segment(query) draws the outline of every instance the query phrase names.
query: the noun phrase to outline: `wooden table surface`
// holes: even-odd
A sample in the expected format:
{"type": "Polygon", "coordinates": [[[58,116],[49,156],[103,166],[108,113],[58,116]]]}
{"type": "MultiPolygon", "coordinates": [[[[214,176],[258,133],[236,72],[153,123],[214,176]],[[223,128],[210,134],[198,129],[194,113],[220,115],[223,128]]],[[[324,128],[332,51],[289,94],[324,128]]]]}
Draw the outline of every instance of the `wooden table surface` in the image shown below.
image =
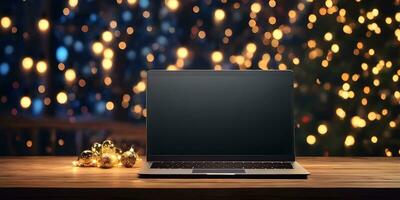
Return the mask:
{"type": "Polygon", "coordinates": [[[281,179],[142,179],[138,178],[137,173],[143,161],[137,163],[134,168],[115,168],[109,169],[73,167],[71,163],[77,157],[0,157],[0,191],[5,197],[16,198],[20,197],[39,198],[47,197],[68,199],[84,197],[88,198],[98,196],[105,198],[109,196],[116,195],[121,198],[134,196],[138,198],[145,198],[150,196],[159,198],[163,196],[178,199],[186,199],[195,197],[212,198],[216,195],[221,198],[243,197],[250,198],[267,197],[306,198],[315,197],[361,198],[396,197],[400,199],[400,158],[370,157],[301,157],[297,159],[312,174],[306,180],[281,179]]]}

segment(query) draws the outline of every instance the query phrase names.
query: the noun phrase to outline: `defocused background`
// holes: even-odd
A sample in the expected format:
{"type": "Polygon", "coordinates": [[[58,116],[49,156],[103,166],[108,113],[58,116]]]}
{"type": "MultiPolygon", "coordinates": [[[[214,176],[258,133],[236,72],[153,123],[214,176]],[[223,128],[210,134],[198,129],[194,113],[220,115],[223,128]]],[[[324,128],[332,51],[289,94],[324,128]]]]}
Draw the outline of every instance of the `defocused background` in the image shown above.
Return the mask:
{"type": "Polygon", "coordinates": [[[291,1],[269,0],[258,1],[242,0],[189,1],[177,0],[154,1],[146,0],[109,0],[105,1],[85,0],[2,0],[0,8],[0,155],[76,155],[97,141],[110,138],[124,148],[133,143],[142,153],[145,147],[146,91],[146,69],[180,70],[184,69],[247,70],[292,69],[295,73],[295,102],[296,146],[298,155],[326,155],[400,156],[400,93],[399,89],[400,63],[400,0],[299,0],[291,1]]]}

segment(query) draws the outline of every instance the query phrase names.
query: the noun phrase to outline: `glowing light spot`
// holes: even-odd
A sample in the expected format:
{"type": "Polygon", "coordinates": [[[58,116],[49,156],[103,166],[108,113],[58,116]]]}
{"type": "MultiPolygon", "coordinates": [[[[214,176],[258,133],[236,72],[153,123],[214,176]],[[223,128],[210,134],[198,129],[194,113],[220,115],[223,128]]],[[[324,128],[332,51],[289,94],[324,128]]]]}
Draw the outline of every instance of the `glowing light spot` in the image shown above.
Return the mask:
{"type": "Polygon", "coordinates": [[[176,54],[178,58],[182,58],[183,59],[187,57],[188,56],[188,52],[187,48],[183,47],[179,47],[181,48],[178,48],[176,54]]]}
{"type": "Polygon", "coordinates": [[[110,111],[114,109],[114,103],[110,101],[109,100],[106,104],[106,108],[109,112],[110,111]]]}
{"type": "Polygon", "coordinates": [[[395,15],[395,20],[398,22],[400,22],[400,12],[397,12],[395,15]]]}
{"type": "Polygon", "coordinates": [[[127,34],[130,35],[134,33],[134,31],[133,27],[128,27],[126,30],[127,34]]]}
{"type": "Polygon", "coordinates": [[[192,9],[193,12],[195,13],[199,13],[200,9],[198,6],[194,6],[192,9]]]}
{"type": "Polygon", "coordinates": [[[219,51],[215,51],[211,54],[211,58],[213,62],[218,63],[222,61],[223,59],[223,54],[219,51]]]}
{"type": "Polygon", "coordinates": [[[316,137],[313,135],[308,135],[306,138],[306,142],[310,145],[314,145],[316,142],[316,137]]]}
{"type": "Polygon", "coordinates": [[[299,58],[295,57],[296,58],[293,58],[292,62],[294,62],[292,63],[296,65],[300,64],[300,62],[299,58]]]}
{"type": "Polygon", "coordinates": [[[309,22],[314,23],[317,21],[317,18],[315,14],[311,14],[311,16],[310,14],[308,18],[309,22]]]}
{"type": "Polygon", "coordinates": [[[339,45],[335,44],[334,43],[331,47],[332,52],[336,53],[339,52],[340,48],[339,49],[339,45]]]}
{"type": "Polygon", "coordinates": [[[46,89],[44,85],[40,85],[38,88],[39,93],[43,93],[47,90],[46,89]]]}
{"type": "Polygon", "coordinates": [[[324,35],[324,39],[327,41],[331,41],[333,38],[333,34],[329,32],[328,32],[324,35]]]}
{"type": "Polygon", "coordinates": [[[113,38],[113,34],[109,31],[106,31],[102,33],[102,37],[103,41],[107,42],[111,42],[113,38]]]}
{"type": "Polygon", "coordinates": [[[38,22],[38,27],[40,31],[45,32],[49,29],[50,25],[49,21],[46,19],[40,19],[38,22]]]}
{"type": "Polygon", "coordinates": [[[346,147],[349,147],[354,145],[355,144],[355,140],[354,136],[350,135],[348,135],[345,139],[344,143],[346,147]]]}
{"type": "Polygon", "coordinates": [[[107,58],[106,58],[102,60],[102,66],[104,70],[110,70],[112,68],[113,64],[112,60],[107,58]]]}
{"type": "Polygon", "coordinates": [[[65,143],[63,139],[59,139],[58,141],[58,145],[61,146],[63,146],[65,143]]]}
{"type": "Polygon", "coordinates": [[[372,136],[370,140],[371,140],[372,143],[376,144],[378,142],[378,138],[376,136],[372,136]]]}
{"type": "Polygon", "coordinates": [[[165,4],[169,10],[174,11],[178,9],[180,4],[178,0],[165,0],[165,4]]]}
{"type": "Polygon", "coordinates": [[[391,128],[395,128],[396,126],[396,122],[395,121],[391,121],[390,120],[389,125],[391,128]]]}
{"type": "Polygon", "coordinates": [[[79,1],[77,0],[69,0],[68,2],[69,6],[73,8],[77,6],[79,1]]]}
{"type": "Polygon", "coordinates": [[[113,58],[114,54],[113,50],[109,48],[108,48],[104,50],[103,54],[104,58],[110,59],[113,58]]]}
{"type": "Polygon", "coordinates": [[[101,54],[103,50],[104,47],[102,43],[98,42],[94,42],[96,43],[93,43],[92,47],[92,51],[96,54],[101,54]]]}
{"type": "Polygon", "coordinates": [[[141,105],[135,105],[133,109],[133,111],[137,114],[141,114],[142,110],[143,110],[141,105]]]}
{"type": "Polygon", "coordinates": [[[24,70],[30,70],[32,68],[33,64],[33,59],[30,57],[25,57],[22,61],[22,66],[24,70]]]}
{"type": "Polygon", "coordinates": [[[167,65],[169,66],[165,69],[169,71],[175,71],[180,69],[178,68],[174,65],[167,65]]]}
{"type": "Polygon", "coordinates": [[[206,36],[206,32],[204,31],[199,31],[198,36],[200,39],[204,39],[206,36]]]}
{"type": "Polygon", "coordinates": [[[276,1],[274,0],[270,0],[268,4],[269,4],[269,6],[273,8],[274,7],[276,6],[276,1]]]}
{"type": "Polygon", "coordinates": [[[45,73],[46,72],[48,67],[46,62],[44,61],[41,61],[37,62],[36,66],[36,70],[41,74],[45,73]]]}
{"type": "Polygon", "coordinates": [[[255,52],[257,49],[257,47],[255,43],[248,43],[246,46],[246,51],[248,51],[250,53],[255,53],[255,52]]]}
{"type": "Polygon", "coordinates": [[[349,25],[345,25],[344,27],[343,25],[343,32],[347,34],[351,34],[352,33],[352,29],[349,25]]]}
{"type": "Polygon", "coordinates": [[[350,88],[350,84],[349,83],[345,83],[342,85],[342,89],[346,91],[348,91],[350,88]]]}
{"type": "Polygon", "coordinates": [[[146,85],[144,81],[142,81],[138,82],[138,84],[136,86],[138,91],[140,92],[144,92],[146,89],[146,85]]]}
{"type": "Polygon", "coordinates": [[[137,0],[127,0],[127,2],[129,5],[133,5],[137,3],[137,0]]]}
{"type": "Polygon", "coordinates": [[[153,54],[151,53],[150,53],[146,55],[146,58],[147,62],[153,62],[155,58],[153,54]]]}
{"type": "Polygon", "coordinates": [[[344,119],[346,116],[346,112],[341,108],[337,108],[336,111],[336,115],[342,119],[344,119]]]}
{"type": "Polygon", "coordinates": [[[254,2],[251,6],[251,11],[255,13],[257,13],[261,11],[261,4],[257,2],[255,4],[254,2]]]}
{"type": "Polygon", "coordinates": [[[122,42],[119,43],[118,46],[121,50],[124,50],[126,47],[126,43],[122,41],[122,42]]]}
{"type": "Polygon", "coordinates": [[[279,29],[275,29],[272,34],[273,37],[277,40],[278,40],[282,39],[283,35],[282,31],[279,29]]]}
{"type": "Polygon", "coordinates": [[[31,148],[33,146],[33,142],[31,140],[27,140],[26,142],[26,146],[29,148],[31,148]]]}
{"type": "Polygon", "coordinates": [[[68,56],[68,51],[65,47],[61,46],[57,48],[56,51],[56,59],[60,62],[65,62],[67,60],[68,56]]]}
{"type": "Polygon", "coordinates": [[[368,52],[369,55],[373,56],[375,54],[375,50],[373,49],[369,49],[368,52]]]}
{"type": "Polygon", "coordinates": [[[349,74],[348,73],[344,73],[341,75],[341,79],[344,81],[348,81],[349,79],[349,74]]]}
{"type": "Polygon", "coordinates": [[[112,80],[111,77],[108,76],[104,78],[104,83],[107,87],[108,86],[112,84],[112,80]]]}
{"type": "Polygon", "coordinates": [[[332,0],[326,0],[325,3],[326,7],[330,8],[334,5],[333,4],[332,0]]]}
{"type": "Polygon", "coordinates": [[[59,92],[56,97],[58,103],[61,104],[65,104],[67,102],[68,98],[66,93],[64,92],[59,92]]]}
{"type": "Polygon", "coordinates": [[[12,22],[10,18],[8,17],[2,17],[0,22],[2,27],[5,29],[7,29],[11,26],[12,22]]]}
{"type": "Polygon", "coordinates": [[[220,22],[220,21],[224,20],[225,16],[225,12],[221,9],[217,9],[216,11],[215,9],[214,15],[214,19],[216,22],[220,22]]]}
{"type": "Polygon", "coordinates": [[[69,69],[67,70],[66,70],[64,75],[66,80],[69,82],[71,82],[75,80],[76,78],[76,74],[74,70],[73,69],[69,69]]]}
{"type": "Polygon", "coordinates": [[[32,102],[30,97],[26,96],[25,96],[20,99],[20,103],[21,107],[25,109],[29,108],[32,102]]]}
{"type": "Polygon", "coordinates": [[[366,121],[360,117],[358,116],[354,116],[353,118],[352,116],[351,123],[354,128],[362,128],[366,126],[366,121]]]}
{"type": "Polygon", "coordinates": [[[359,16],[358,18],[358,22],[361,24],[363,24],[365,22],[365,18],[363,16],[359,16]]]}
{"type": "Polygon", "coordinates": [[[386,147],[385,152],[386,156],[388,157],[392,157],[393,156],[392,152],[388,149],[386,147]]]}
{"type": "Polygon", "coordinates": [[[368,117],[369,120],[372,121],[376,119],[377,119],[378,116],[377,115],[375,112],[369,112],[367,117],[368,117]]]}
{"type": "Polygon", "coordinates": [[[322,135],[326,134],[328,132],[328,128],[327,125],[323,124],[320,124],[318,127],[318,133],[320,133],[322,135]]]}

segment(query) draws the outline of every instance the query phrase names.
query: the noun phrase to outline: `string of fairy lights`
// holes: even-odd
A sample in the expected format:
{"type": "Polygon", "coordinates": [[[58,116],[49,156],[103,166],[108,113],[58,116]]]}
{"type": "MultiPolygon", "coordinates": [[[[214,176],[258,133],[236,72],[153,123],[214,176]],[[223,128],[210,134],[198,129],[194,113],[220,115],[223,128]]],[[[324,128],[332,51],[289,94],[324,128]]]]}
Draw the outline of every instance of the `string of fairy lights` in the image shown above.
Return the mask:
{"type": "MultiPolygon", "coordinates": [[[[64,36],[59,38],[61,44],[55,48],[55,65],[50,63],[50,58],[40,57],[24,53],[17,63],[8,63],[4,58],[0,67],[2,77],[11,76],[9,72],[19,67],[24,75],[20,78],[36,73],[40,79],[49,75],[49,68],[54,73],[62,74],[63,86],[51,97],[48,91],[52,85],[43,80],[27,93],[15,97],[17,104],[6,94],[1,94],[1,103],[9,107],[12,115],[29,112],[40,112],[48,106],[55,104],[62,106],[64,115],[73,120],[80,115],[108,115],[123,110],[129,111],[126,115],[135,119],[144,119],[147,115],[145,102],[146,80],[146,69],[180,70],[208,66],[215,70],[236,69],[284,70],[289,69],[294,70],[296,79],[294,85],[296,97],[306,101],[296,101],[296,133],[305,152],[320,152],[326,154],[361,152],[365,154],[396,156],[400,155],[400,136],[396,135],[400,121],[400,93],[398,85],[400,70],[399,66],[400,24],[399,0],[366,2],[362,0],[345,1],[333,0],[318,1],[302,0],[295,3],[274,0],[260,1],[239,0],[235,1],[221,0],[190,1],[168,0],[160,2],[151,2],[147,0],[117,0],[88,14],[82,10],[85,4],[95,5],[91,0],[67,0],[62,9],[53,12],[60,12],[60,20],[42,16],[36,20],[36,30],[46,37],[52,32],[60,31],[60,26],[74,26],[74,32],[64,31],[64,36]],[[89,55],[85,61],[73,61],[72,55],[89,55]],[[111,14],[104,13],[104,8],[109,8],[111,14]],[[81,94],[91,89],[93,94],[81,94]],[[81,22],[82,16],[89,19],[81,22]],[[83,34],[85,39],[77,37],[83,34]],[[91,99],[89,103],[85,102],[87,98],[91,99]]],[[[2,36],[22,35],[26,43],[29,34],[15,23],[13,14],[1,17],[2,36]]],[[[12,91],[21,89],[23,84],[12,78],[1,84],[11,85],[12,91]]]]}

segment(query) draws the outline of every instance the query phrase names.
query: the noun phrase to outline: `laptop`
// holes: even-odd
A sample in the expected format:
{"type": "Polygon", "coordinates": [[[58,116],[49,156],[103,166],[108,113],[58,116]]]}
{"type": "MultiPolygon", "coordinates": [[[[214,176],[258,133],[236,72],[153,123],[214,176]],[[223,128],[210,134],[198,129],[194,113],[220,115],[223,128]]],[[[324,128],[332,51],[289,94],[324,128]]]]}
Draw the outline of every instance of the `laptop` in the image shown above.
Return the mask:
{"type": "Polygon", "coordinates": [[[293,73],[289,71],[221,71],[197,70],[171,71],[152,70],[148,72],[147,87],[147,161],[139,172],[139,177],[215,177],[276,178],[306,178],[310,173],[301,166],[295,159],[293,105],[293,73]]]}

